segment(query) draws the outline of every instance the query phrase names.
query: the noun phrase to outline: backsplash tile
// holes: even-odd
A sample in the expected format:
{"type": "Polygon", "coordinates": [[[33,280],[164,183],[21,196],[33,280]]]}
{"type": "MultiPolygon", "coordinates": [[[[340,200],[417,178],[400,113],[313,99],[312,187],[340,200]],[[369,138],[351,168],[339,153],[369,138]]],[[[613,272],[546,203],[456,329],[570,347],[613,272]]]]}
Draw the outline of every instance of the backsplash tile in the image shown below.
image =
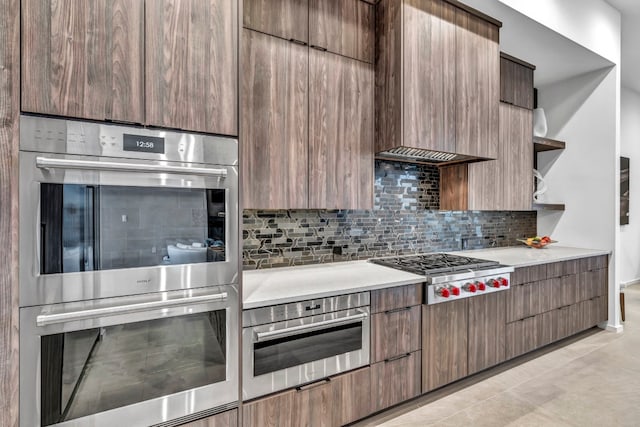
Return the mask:
{"type": "Polygon", "coordinates": [[[536,212],[521,212],[439,211],[439,173],[437,167],[376,160],[375,185],[375,200],[373,210],[292,210],[270,211],[244,210],[243,215],[243,259],[244,269],[255,269],[361,259],[383,256],[461,249],[462,239],[466,239],[466,248],[471,249],[495,246],[512,246],[517,238],[536,234],[536,212]]]}

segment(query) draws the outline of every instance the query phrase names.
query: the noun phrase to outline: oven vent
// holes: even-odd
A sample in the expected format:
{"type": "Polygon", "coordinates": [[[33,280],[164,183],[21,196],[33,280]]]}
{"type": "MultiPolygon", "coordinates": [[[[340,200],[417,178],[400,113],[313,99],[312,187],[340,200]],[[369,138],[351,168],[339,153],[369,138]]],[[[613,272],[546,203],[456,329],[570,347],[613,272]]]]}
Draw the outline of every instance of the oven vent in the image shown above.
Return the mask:
{"type": "Polygon", "coordinates": [[[475,157],[451,153],[442,152],[408,147],[397,147],[392,149],[376,153],[377,158],[403,161],[408,162],[413,162],[435,164],[444,164],[452,162],[474,161],[481,160],[475,157]]]}

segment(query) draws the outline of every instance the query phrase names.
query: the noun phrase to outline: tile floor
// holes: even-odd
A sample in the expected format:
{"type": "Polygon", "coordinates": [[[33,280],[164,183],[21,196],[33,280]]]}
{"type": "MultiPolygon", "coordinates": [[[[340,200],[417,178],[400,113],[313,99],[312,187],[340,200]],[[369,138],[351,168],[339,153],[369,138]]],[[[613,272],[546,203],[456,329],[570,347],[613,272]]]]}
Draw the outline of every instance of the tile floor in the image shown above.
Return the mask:
{"type": "Polygon", "coordinates": [[[623,334],[610,333],[595,328],[579,335],[474,376],[412,401],[358,424],[358,426],[410,427],[425,426],[570,426],[578,427],[599,426],[640,426],[640,285],[626,288],[626,320],[623,334]]]}

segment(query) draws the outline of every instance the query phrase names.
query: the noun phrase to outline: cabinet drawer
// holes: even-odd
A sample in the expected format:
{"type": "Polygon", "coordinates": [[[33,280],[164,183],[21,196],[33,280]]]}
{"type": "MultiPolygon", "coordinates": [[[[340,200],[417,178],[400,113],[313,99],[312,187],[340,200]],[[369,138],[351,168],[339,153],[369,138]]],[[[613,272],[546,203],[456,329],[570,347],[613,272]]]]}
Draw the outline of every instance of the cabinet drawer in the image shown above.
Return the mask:
{"type": "Polygon", "coordinates": [[[371,367],[366,367],[347,373],[332,378],[332,385],[334,406],[332,426],[342,426],[353,422],[369,415],[373,412],[370,393],[371,387],[371,367]]]}
{"type": "Polygon", "coordinates": [[[522,355],[533,350],[538,347],[538,330],[539,316],[533,316],[506,324],[506,360],[522,355]]]}
{"type": "Polygon", "coordinates": [[[401,286],[379,290],[371,291],[371,313],[375,313],[418,305],[422,303],[423,284],[417,284],[413,285],[401,286]]]}
{"type": "Polygon", "coordinates": [[[382,361],[386,359],[420,350],[421,307],[418,305],[416,306],[390,310],[372,315],[371,331],[372,351],[371,362],[373,363],[382,361]]]}
{"type": "Polygon", "coordinates": [[[579,260],[579,271],[585,271],[602,269],[606,269],[608,266],[608,255],[599,256],[586,258],[584,258],[579,260]]]}
{"type": "Polygon", "coordinates": [[[384,409],[417,396],[421,394],[421,351],[417,351],[381,362],[371,365],[371,400],[374,412],[384,409]]]}
{"type": "Polygon", "coordinates": [[[598,296],[606,295],[608,288],[608,269],[600,269],[580,273],[578,281],[579,300],[588,300],[598,296]]]}
{"type": "Polygon", "coordinates": [[[517,285],[512,285],[511,289],[507,292],[506,322],[513,322],[537,314],[541,312],[542,295],[541,288],[544,288],[544,283],[540,282],[534,282],[517,285]]]}
{"type": "Polygon", "coordinates": [[[582,301],[579,305],[579,322],[580,330],[585,330],[597,325],[602,322],[606,321],[608,317],[607,296],[599,296],[586,301],[582,301]]]}
{"type": "Polygon", "coordinates": [[[542,264],[526,267],[516,268],[514,272],[511,277],[511,284],[515,285],[543,280],[547,277],[547,264],[542,264]]]}

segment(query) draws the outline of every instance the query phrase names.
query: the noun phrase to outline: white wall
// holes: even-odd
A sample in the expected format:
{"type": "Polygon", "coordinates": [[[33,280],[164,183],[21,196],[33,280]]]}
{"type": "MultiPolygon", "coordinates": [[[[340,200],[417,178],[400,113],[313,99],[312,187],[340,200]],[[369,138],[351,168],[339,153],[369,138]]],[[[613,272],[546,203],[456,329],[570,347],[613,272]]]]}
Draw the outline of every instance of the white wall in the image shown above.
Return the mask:
{"type": "Polygon", "coordinates": [[[621,144],[620,155],[630,158],[630,219],[629,224],[620,227],[620,252],[618,256],[620,266],[619,275],[621,285],[640,282],[640,94],[630,89],[623,87],[621,93],[621,144]]]}

